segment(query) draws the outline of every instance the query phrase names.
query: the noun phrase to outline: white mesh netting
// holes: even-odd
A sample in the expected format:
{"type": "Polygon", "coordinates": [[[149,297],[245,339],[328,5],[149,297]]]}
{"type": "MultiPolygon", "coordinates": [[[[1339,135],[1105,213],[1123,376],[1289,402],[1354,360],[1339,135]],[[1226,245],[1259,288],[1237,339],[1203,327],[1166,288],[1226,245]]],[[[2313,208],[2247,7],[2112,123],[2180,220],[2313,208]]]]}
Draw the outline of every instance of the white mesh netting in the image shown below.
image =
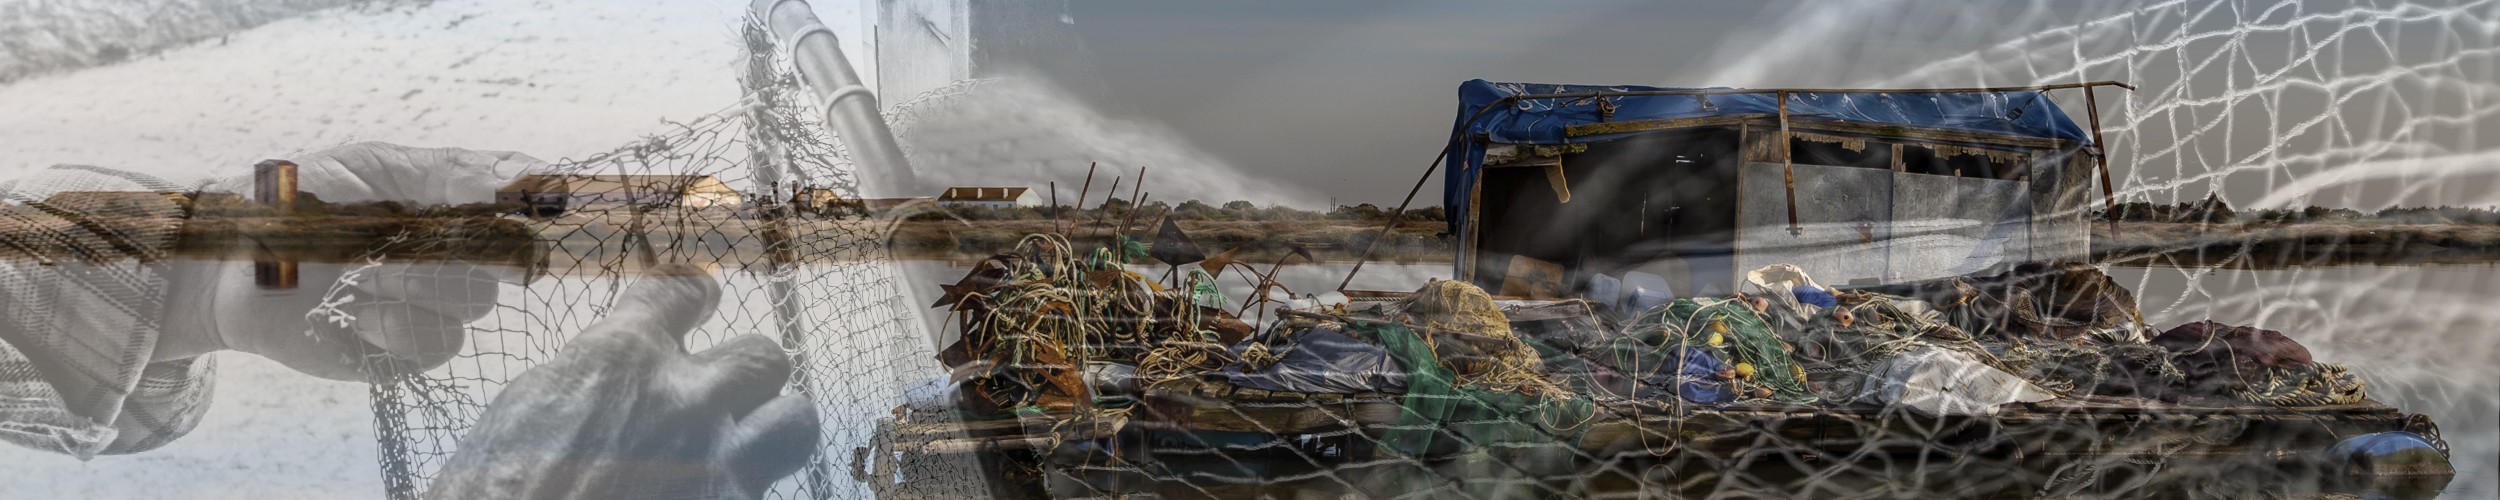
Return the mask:
{"type": "MultiPolygon", "coordinates": [[[[1985,419],[1925,419],[1879,410],[1862,419],[1834,419],[1796,408],[1631,429],[1630,447],[1567,446],[1564,435],[1496,443],[1493,451],[1438,457],[1373,455],[1390,423],[1361,416],[1392,397],[1211,401],[1197,415],[1305,413],[1295,428],[1159,439],[1140,454],[1114,436],[1065,458],[1006,451],[1019,464],[982,469],[886,439],[905,387],[938,376],[934,349],[883,246],[885,220],[676,205],[582,209],[534,222],[550,245],[539,278],[512,291],[499,313],[473,326],[470,348],[446,367],[376,385],[374,402],[388,487],[400,498],[419,493],[500,384],[560,349],[566,336],[599,316],[622,283],[647,262],[695,262],[719,270],[729,297],[691,346],[750,331],[783,339],[803,367],[792,388],[813,395],[825,418],[823,450],[814,465],[775,488],[780,497],[973,496],[996,493],[997,467],[1021,468],[1006,476],[1098,478],[1062,483],[1052,492],[1105,495],[1150,490],[1169,496],[1291,496],[1315,493],[1413,497],[1628,496],[1667,494],[1778,497],[1963,496],[1998,493],[2127,497],[2307,491],[2317,474],[2181,455],[2191,449],[2243,442],[2246,426],[2115,416],[2106,424],[2076,428],[2020,427],[1985,419]]],[[[2141,89],[2107,92],[2098,98],[2120,201],[2187,202],[2218,192],[2241,208],[2494,204],[2500,161],[2485,133],[2500,112],[2500,2],[2094,2],[2089,5],[2042,1],[1976,9],[1945,1],[1898,1],[1832,6],[1801,15],[1791,29],[1806,42],[1768,44],[1713,85],[1779,85],[1764,64],[1820,68],[1860,88],[2013,85],[2120,79],[2141,89]],[[1909,65],[1859,66],[1814,32],[1845,22],[1854,35],[1982,47],[1909,65]]],[[[2449,492],[2493,492],[2500,442],[2491,398],[2500,388],[2484,359],[2500,352],[2500,338],[2482,333],[2500,317],[2484,306],[2500,278],[2494,270],[2355,267],[2313,270],[2249,244],[2225,244],[2225,258],[2110,270],[2139,299],[2146,321],[2162,327],[2205,318],[2281,330],[2368,380],[2373,397],[2442,422],[2461,474],[2449,492]]],[[[711,174],[743,194],[788,200],[804,188],[823,187],[856,198],[856,176],[787,75],[767,49],[758,56],[747,106],[597,157],[562,163],[566,174],[711,174]]],[[[917,108],[941,106],[982,84],[969,82],[896,105],[897,132],[908,136],[917,108]]],[[[1598,405],[1599,414],[1640,423],[1662,408],[1617,401],[1598,405]]],[[[2039,418],[2103,419],[2106,408],[2068,410],[2039,418]]],[[[2079,120],[2085,103],[2070,93],[2056,96],[2079,120]]]]}

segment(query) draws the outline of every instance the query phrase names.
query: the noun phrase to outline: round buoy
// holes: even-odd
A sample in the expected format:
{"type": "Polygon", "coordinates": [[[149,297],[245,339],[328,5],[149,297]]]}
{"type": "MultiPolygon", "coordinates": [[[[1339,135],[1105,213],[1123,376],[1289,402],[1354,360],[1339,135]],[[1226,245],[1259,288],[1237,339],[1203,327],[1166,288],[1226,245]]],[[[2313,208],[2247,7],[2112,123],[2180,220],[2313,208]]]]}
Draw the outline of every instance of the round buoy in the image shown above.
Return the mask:
{"type": "Polygon", "coordinates": [[[2339,466],[2348,477],[2369,478],[2411,476],[2447,476],[2456,474],[2446,455],[2432,440],[2413,432],[2391,431],[2354,436],[2337,443],[2326,451],[2326,458],[2339,466]]]}

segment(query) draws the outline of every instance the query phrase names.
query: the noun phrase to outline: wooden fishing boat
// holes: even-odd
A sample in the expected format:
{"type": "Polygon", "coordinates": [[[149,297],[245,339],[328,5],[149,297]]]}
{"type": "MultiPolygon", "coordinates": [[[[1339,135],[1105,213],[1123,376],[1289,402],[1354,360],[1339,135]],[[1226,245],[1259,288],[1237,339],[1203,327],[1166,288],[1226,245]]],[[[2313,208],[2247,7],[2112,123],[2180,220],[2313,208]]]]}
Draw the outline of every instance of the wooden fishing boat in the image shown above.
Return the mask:
{"type": "MultiPolygon", "coordinates": [[[[1462,422],[1435,422],[1443,445],[1420,453],[1383,446],[1391,433],[1415,428],[1416,395],[1393,392],[1311,393],[1263,390],[1204,378],[1164,381],[1068,407],[1032,408],[1013,416],[967,420],[942,395],[897,410],[876,443],[855,456],[855,472],[888,497],[918,497],[907,466],[954,458],[994,479],[986,494],[1088,496],[1146,493],[1183,497],[1290,496],[1319,492],[1374,495],[1443,487],[1498,496],[1725,495],[1797,496],[2193,495],[2240,490],[2284,493],[2366,491],[2405,497],[2433,495],[2452,473],[2436,423],[2376,401],[2295,407],[2217,399],[2194,403],[2076,393],[1976,414],[1935,416],[1856,401],[1801,404],[1748,400],[1723,405],[1583,394],[1593,410],[1570,422],[1506,422],[1545,436],[1469,443],[1462,422]]],[[[1462,112],[1440,164],[1448,165],[1444,194],[1456,247],[1454,277],[1510,300],[1507,319],[1518,329],[1611,329],[1590,307],[1638,312],[1673,297],[1725,296],[1747,282],[1741,270],[1793,263],[1842,288],[1896,287],[1981,273],[2022,263],[2088,257],[2090,189],[2097,171],[2106,207],[2110,193],[2096,109],[2087,128],[2076,124],[2055,104],[2051,91],[2075,90],[2090,109],[2095,88],[2126,87],[2116,82],[1982,89],[1685,89],[1470,82],[1461,87],[1462,112]]],[[[1403,294],[1341,290],[1355,303],[1399,301],[1403,294]]]]}

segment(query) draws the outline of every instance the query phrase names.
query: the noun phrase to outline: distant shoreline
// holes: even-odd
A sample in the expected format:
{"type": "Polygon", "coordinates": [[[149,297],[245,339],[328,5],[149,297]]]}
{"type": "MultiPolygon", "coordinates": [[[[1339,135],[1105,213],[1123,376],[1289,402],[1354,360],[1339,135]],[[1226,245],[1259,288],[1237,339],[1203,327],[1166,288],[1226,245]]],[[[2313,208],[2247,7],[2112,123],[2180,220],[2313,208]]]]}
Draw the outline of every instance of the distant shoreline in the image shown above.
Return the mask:
{"type": "MultiPolygon", "coordinates": [[[[2266,269],[2357,264],[2402,265],[2500,263],[2500,226],[2469,224],[2405,224],[2359,221],[2276,224],[2263,222],[2199,223],[2118,222],[2113,237],[2110,222],[2092,221],[2092,261],[2108,265],[2266,269]]],[[[375,256],[524,263],[551,243],[574,247],[614,243],[606,237],[585,237],[569,231],[532,235],[533,223],[502,217],[404,216],[311,216],[199,217],[184,223],[177,256],[340,262],[375,256]]],[[[1176,221],[1208,255],[1236,249],[1235,260],[1272,263],[1302,247],[1317,262],[1358,261],[1379,232],[1382,222],[1343,220],[1231,221],[1176,221]]],[[[1027,235],[1053,232],[1069,223],[1044,220],[910,220],[892,223],[894,231],[884,248],[894,258],[917,260],[975,260],[1010,251],[1027,235]]],[[[1440,221],[1404,221],[1372,254],[1372,261],[1396,263],[1448,263],[1452,255],[1440,221]]],[[[792,226],[803,239],[839,237],[886,221],[801,219],[792,226]]],[[[749,235],[760,221],[703,220],[716,247],[749,235]]],[[[1111,241],[1118,220],[1076,224],[1070,239],[1081,246],[1096,247],[1111,241]]],[[[664,242],[675,222],[654,222],[654,239],[664,242]]],[[[1129,230],[1154,239],[1147,222],[1132,222],[1129,230]]]]}
{"type": "Polygon", "coordinates": [[[2323,266],[2361,264],[2388,265],[2455,264],[2500,262],[2500,226],[2469,224],[2407,224],[2367,221],[2278,224],[2257,222],[2206,223],[2118,222],[2114,238],[2108,221],[2094,221],[2092,249],[2095,263],[2135,266],[2214,267],[2241,269],[2277,269],[2300,266],[2323,266]]]}

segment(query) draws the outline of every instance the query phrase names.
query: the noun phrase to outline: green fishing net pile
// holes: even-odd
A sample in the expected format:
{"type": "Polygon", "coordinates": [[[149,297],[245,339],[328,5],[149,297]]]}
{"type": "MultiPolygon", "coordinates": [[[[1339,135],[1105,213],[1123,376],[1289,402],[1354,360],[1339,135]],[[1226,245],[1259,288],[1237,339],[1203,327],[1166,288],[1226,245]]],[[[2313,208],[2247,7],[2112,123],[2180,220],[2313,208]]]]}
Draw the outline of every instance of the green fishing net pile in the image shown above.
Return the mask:
{"type": "MultiPolygon", "coordinates": [[[[1754,375],[1745,381],[1746,385],[1770,388],[1772,392],[1768,400],[1787,403],[1811,403],[1818,399],[1807,387],[1799,369],[1780,339],[1757,313],[1739,301],[1708,299],[1679,299],[1643,313],[1622,330],[1644,344],[1659,347],[1658,352],[1673,353],[1675,347],[1692,346],[1730,364],[1747,363],[1754,367],[1754,375]],[[1716,343],[1709,341],[1714,334],[1722,338],[1716,343]]],[[[1739,399],[1757,399],[1741,391],[1739,399]]]]}
{"type": "Polygon", "coordinates": [[[1472,448],[1544,443],[1573,443],[1595,414],[1595,405],[1585,397],[1539,395],[1456,385],[1454,372],[1438,362],[1429,343],[1408,326],[1394,323],[1366,323],[1349,325],[1355,333],[1378,342],[1407,372],[1407,386],[1400,417],[1381,439],[1382,447],[1410,456],[1444,456],[1472,448]]]}

